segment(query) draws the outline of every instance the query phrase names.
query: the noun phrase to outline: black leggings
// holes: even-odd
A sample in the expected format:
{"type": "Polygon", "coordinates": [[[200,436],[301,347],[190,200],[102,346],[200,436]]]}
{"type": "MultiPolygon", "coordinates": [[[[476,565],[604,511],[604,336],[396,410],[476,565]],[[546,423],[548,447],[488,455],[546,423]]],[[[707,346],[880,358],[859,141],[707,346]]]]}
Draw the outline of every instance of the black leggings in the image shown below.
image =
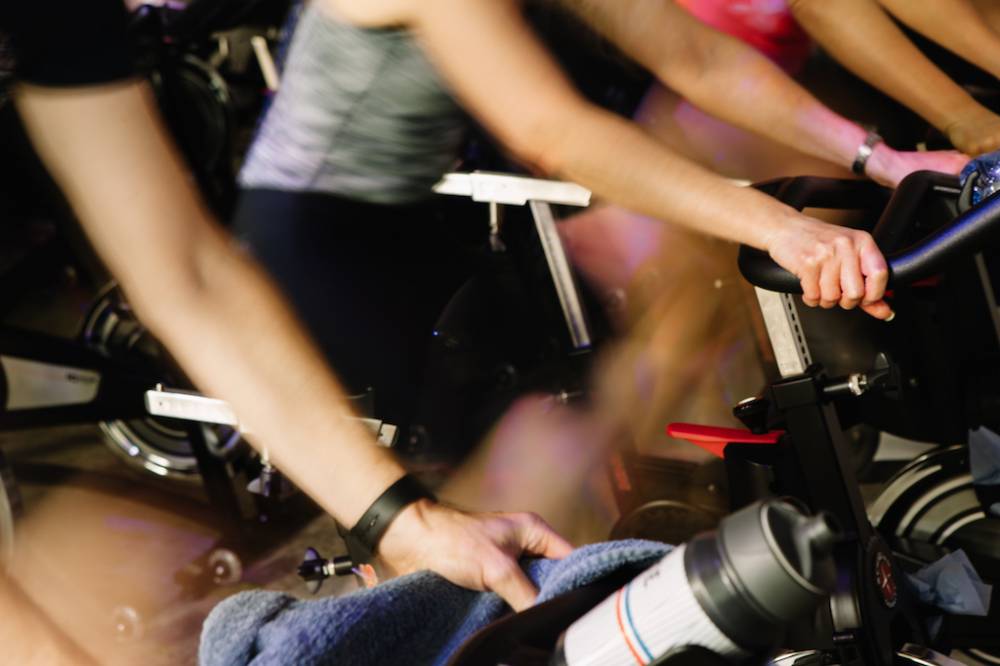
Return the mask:
{"type": "Polygon", "coordinates": [[[324,194],[252,189],[243,192],[235,213],[234,230],[275,280],[309,330],[337,374],[353,395],[374,389],[374,415],[407,429],[411,424],[435,322],[453,294],[472,273],[475,266],[474,248],[484,226],[481,211],[470,211],[468,207],[445,211],[438,205],[395,207],[361,203],[324,194]]]}

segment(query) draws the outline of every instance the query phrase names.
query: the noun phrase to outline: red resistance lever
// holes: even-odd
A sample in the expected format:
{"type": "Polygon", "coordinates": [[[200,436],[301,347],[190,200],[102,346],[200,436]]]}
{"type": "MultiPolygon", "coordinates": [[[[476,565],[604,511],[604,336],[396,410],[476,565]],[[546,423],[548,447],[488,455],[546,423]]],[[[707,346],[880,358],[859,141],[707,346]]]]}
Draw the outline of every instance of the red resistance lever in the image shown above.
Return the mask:
{"type": "Polygon", "coordinates": [[[726,428],[684,423],[672,423],[667,428],[667,434],[672,437],[690,442],[720,458],[724,457],[723,453],[726,446],[731,443],[766,445],[775,445],[785,431],[774,431],[762,434],[756,434],[744,429],[726,428]]]}

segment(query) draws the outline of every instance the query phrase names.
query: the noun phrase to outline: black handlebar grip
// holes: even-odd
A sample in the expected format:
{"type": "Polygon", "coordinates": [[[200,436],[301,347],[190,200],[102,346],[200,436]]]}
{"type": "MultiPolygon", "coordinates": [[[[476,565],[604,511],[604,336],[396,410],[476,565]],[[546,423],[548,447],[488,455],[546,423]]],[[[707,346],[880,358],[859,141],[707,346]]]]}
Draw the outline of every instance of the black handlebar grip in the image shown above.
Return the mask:
{"type": "MultiPolygon", "coordinates": [[[[871,181],[807,176],[777,179],[754,185],[759,190],[800,211],[808,207],[845,210],[870,208],[885,204],[889,190],[871,181]]],[[[750,283],[768,290],[791,293],[802,293],[798,278],[775,263],[765,252],[743,245],[739,251],[738,264],[741,272],[750,283]]]]}
{"type": "Polygon", "coordinates": [[[959,259],[973,254],[1000,237],[1000,194],[994,194],[978,205],[957,217],[953,223],[938,230],[929,237],[910,247],[894,253],[889,258],[891,281],[898,285],[911,283],[938,273],[948,265],[959,259]]]}
{"type": "Polygon", "coordinates": [[[841,179],[807,176],[765,182],[760,186],[754,186],[770,194],[780,201],[800,211],[808,207],[812,207],[837,210],[866,209],[884,205],[890,191],[874,182],[866,180],[841,179]]]}
{"type": "Polygon", "coordinates": [[[926,201],[927,194],[936,189],[957,197],[961,191],[960,179],[956,176],[932,171],[921,171],[910,174],[901,181],[881,216],[872,233],[877,245],[885,252],[892,253],[900,248],[906,232],[913,222],[919,209],[926,201]]]}
{"type": "MultiPolygon", "coordinates": [[[[914,245],[891,253],[887,258],[890,274],[889,285],[908,284],[933,275],[955,260],[973,253],[996,238],[1000,238],[1000,194],[996,194],[958,217],[951,223],[914,245]]],[[[743,245],[739,255],[739,266],[742,274],[754,285],[773,291],[789,293],[801,293],[801,287],[796,277],[776,264],[766,253],[743,245]]],[[[941,174],[920,172],[911,184],[904,188],[902,183],[894,198],[899,197],[901,203],[894,207],[890,204],[878,225],[889,234],[896,234],[898,226],[907,223],[900,216],[913,216],[919,203],[910,205],[908,198],[918,193],[922,198],[931,187],[957,189],[957,178],[941,174]]]]}
{"type": "Polygon", "coordinates": [[[783,268],[773,261],[768,254],[758,249],[743,245],[740,249],[738,256],[738,268],[747,281],[755,286],[771,291],[787,293],[803,293],[799,279],[792,273],[783,268]]]}

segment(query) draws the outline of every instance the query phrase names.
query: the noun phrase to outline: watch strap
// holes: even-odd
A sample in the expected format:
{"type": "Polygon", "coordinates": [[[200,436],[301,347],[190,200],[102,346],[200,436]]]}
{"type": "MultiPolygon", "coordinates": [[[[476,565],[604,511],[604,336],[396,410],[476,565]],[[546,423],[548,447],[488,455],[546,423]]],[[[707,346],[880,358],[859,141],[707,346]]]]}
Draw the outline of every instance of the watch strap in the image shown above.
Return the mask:
{"type": "Polygon", "coordinates": [[[433,493],[408,473],[400,478],[381,494],[366,511],[350,531],[351,535],[363,546],[371,552],[375,553],[381,538],[399,513],[409,505],[421,499],[437,500],[433,493]]]}

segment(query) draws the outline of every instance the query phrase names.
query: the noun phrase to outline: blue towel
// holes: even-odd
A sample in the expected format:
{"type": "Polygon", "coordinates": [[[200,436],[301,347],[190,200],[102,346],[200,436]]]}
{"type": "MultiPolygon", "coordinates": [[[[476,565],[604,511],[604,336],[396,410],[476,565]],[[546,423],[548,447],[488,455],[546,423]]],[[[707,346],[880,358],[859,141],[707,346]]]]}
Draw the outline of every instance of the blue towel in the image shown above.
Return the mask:
{"type": "Polygon", "coordinates": [[[980,616],[984,617],[988,615],[992,593],[992,586],[983,582],[964,551],[956,550],[937,561],[923,568],[914,574],[906,575],[921,601],[952,614],[980,616]]]}
{"type": "MultiPolygon", "coordinates": [[[[303,601],[282,593],[259,591],[237,594],[220,603],[204,622],[198,658],[201,666],[350,664],[354,666],[369,664],[443,664],[472,634],[511,611],[498,595],[464,590],[427,571],[386,581],[375,588],[340,597],[303,601]]],[[[648,567],[664,556],[672,547],[660,543],[633,540],[598,544],[580,548],[563,560],[525,560],[522,566],[540,590],[539,603],[607,576],[625,566],[648,567]]]]}
{"type": "Polygon", "coordinates": [[[993,486],[1000,485],[1000,435],[985,427],[969,432],[970,470],[974,484],[982,486],[993,486]]]}

